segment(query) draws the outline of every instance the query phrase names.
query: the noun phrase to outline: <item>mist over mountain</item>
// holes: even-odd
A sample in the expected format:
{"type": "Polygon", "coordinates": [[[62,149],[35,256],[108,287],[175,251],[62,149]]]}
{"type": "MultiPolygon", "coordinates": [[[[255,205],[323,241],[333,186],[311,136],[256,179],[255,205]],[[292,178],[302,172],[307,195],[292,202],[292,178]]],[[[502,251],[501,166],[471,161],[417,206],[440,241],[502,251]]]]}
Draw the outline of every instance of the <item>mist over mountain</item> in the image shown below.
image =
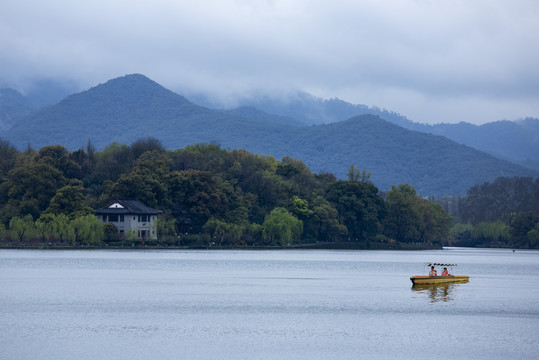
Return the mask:
{"type": "MultiPolygon", "coordinates": [[[[305,92],[300,91],[284,96],[275,96],[263,95],[247,97],[239,101],[240,106],[254,108],[261,110],[267,113],[296,119],[307,125],[315,125],[326,124],[346,120],[355,116],[367,114],[377,115],[386,120],[401,126],[412,122],[405,117],[397,113],[376,107],[369,107],[361,104],[355,105],[336,98],[326,99],[320,98],[305,92]]],[[[206,100],[206,104],[211,107],[211,102],[206,100]]]]}
{"type": "Polygon", "coordinates": [[[29,144],[36,148],[51,144],[60,144],[72,150],[80,148],[90,139],[93,144],[101,149],[113,142],[130,143],[139,138],[150,136],[158,138],[168,147],[180,147],[190,144],[231,138],[231,146],[240,148],[249,144],[248,134],[253,133],[262,134],[268,131],[281,132],[281,124],[242,116],[235,116],[196,105],[190,102],[182,96],[171,91],[142,75],[133,74],[111,80],[85,91],[69,96],[55,105],[42,108],[22,118],[11,129],[0,134],[21,149],[29,144]],[[240,140],[243,134],[246,140],[240,140]]]}
{"type": "MultiPolygon", "coordinates": [[[[129,144],[138,139],[150,136],[160,139],[167,148],[175,149],[202,142],[216,142],[225,148],[245,149],[251,152],[277,157],[290,156],[303,161],[315,172],[330,172],[341,178],[346,178],[348,167],[352,164],[371,173],[373,182],[383,191],[394,185],[408,182],[423,195],[460,195],[473,185],[493,180],[500,176],[538,176],[537,172],[494,157],[470,147],[458,144],[444,137],[405,129],[372,114],[366,114],[341,121],[320,125],[306,125],[285,115],[274,115],[264,111],[247,107],[229,111],[216,111],[193,103],[142,75],[134,74],[114,79],[85,91],[69,96],[55,105],[42,108],[19,119],[10,130],[0,132],[0,136],[21,149],[28,145],[37,148],[52,144],[60,144],[71,150],[81,149],[89,140],[101,150],[113,142],[129,144]]],[[[334,100],[328,103],[344,105],[334,100]]]]}
{"type": "Polygon", "coordinates": [[[14,89],[8,88],[2,88],[0,91],[0,130],[6,130],[12,127],[16,123],[18,119],[30,113],[37,108],[29,99],[14,89]]]}

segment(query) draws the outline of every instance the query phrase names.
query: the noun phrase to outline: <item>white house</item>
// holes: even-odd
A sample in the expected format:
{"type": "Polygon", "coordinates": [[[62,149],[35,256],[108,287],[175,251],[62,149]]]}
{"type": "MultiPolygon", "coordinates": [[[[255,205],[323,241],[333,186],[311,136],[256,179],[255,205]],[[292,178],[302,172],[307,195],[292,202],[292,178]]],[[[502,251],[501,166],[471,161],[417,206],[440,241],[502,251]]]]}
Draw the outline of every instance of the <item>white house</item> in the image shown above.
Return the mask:
{"type": "Polygon", "coordinates": [[[131,230],[137,230],[139,237],[146,238],[157,239],[156,222],[157,215],[163,211],[150,208],[137,200],[116,200],[106,206],[96,210],[96,216],[104,223],[109,223],[113,224],[121,235],[126,235],[131,230]]]}

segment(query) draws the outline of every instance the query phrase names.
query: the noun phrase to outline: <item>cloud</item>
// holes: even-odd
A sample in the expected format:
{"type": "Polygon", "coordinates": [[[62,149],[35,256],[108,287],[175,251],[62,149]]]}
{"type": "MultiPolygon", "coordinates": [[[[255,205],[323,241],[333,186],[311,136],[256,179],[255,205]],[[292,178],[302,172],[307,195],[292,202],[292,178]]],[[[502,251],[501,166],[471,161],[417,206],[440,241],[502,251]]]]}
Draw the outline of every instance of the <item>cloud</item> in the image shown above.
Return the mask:
{"type": "Polygon", "coordinates": [[[307,91],[321,97],[338,97],[350,102],[377,106],[399,112],[419,122],[457,121],[482,122],[539,115],[539,69],[536,65],[539,54],[539,2],[522,0],[430,1],[426,0],[350,1],[267,0],[137,1],[95,1],[89,2],[20,0],[0,3],[0,83],[22,84],[35,76],[79,81],[83,89],[128,73],[139,72],[178,92],[203,92],[229,99],[255,92],[285,93],[295,89],[307,91]]]}

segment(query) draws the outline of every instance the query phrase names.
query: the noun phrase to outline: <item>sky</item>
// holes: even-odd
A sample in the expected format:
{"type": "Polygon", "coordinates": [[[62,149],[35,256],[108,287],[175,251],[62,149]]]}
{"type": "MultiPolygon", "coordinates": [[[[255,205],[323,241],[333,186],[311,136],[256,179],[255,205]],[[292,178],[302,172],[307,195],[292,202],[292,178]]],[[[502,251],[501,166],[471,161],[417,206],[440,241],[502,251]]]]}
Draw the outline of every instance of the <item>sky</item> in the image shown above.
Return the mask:
{"type": "Polygon", "coordinates": [[[298,91],[304,91],[321,98],[338,98],[351,103],[378,107],[399,113],[414,121],[424,123],[454,123],[462,121],[478,124],[505,119],[510,120],[539,116],[539,1],[533,0],[312,0],[151,0],[98,0],[81,2],[70,0],[6,0],[0,2],[0,83],[26,92],[35,79],[50,79],[75,83],[83,90],[124,74],[139,73],[182,95],[207,94],[224,107],[233,107],[242,99],[264,94],[283,97],[298,91]]]}

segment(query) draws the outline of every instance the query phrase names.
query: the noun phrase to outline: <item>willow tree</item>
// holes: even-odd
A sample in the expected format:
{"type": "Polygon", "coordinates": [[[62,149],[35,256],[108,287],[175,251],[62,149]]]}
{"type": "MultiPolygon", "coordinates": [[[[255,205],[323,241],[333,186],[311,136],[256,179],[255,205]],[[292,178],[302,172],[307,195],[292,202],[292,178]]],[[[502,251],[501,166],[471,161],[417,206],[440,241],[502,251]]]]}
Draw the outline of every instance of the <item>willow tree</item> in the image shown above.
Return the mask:
{"type": "Polygon", "coordinates": [[[287,246],[291,244],[293,240],[298,240],[301,238],[303,231],[303,222],[297,218],[287,210],[281,207],[276,207],[265,218],[263,225],[263,234],[264,238],[268,238],[272,244],[279,244],[282,246],[287,246]]]}

